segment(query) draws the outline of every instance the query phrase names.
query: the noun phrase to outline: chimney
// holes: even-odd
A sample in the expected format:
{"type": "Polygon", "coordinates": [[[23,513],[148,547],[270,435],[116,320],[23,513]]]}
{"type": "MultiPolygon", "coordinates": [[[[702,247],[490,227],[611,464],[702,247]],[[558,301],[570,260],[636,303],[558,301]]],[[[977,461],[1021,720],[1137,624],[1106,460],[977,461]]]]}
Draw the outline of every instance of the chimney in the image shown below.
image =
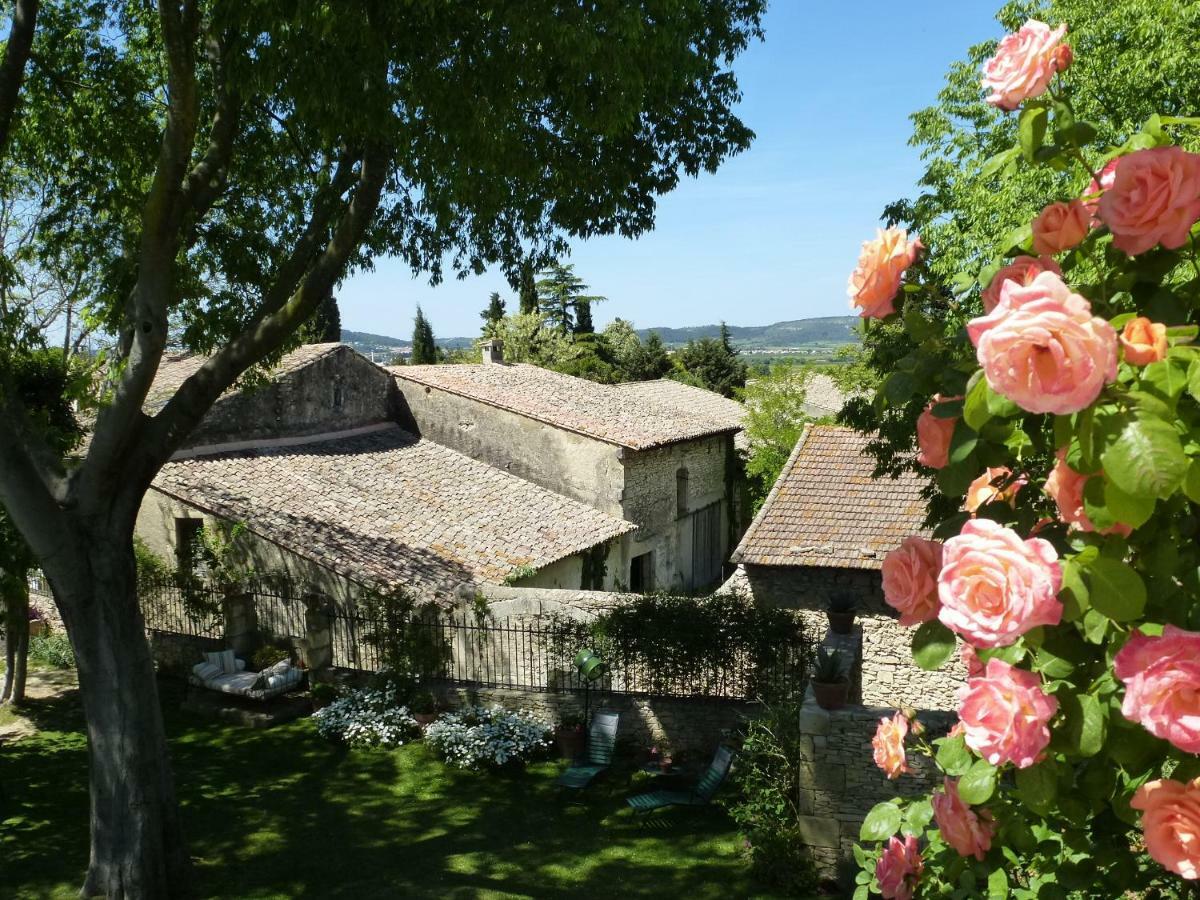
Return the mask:
{"type": "Polygon", "coordinates": [[[503,341],[497,337],[484,341],[481,346],[482,350],[482,364],[501,364],[504,362],[503,355],[503,341]]]}

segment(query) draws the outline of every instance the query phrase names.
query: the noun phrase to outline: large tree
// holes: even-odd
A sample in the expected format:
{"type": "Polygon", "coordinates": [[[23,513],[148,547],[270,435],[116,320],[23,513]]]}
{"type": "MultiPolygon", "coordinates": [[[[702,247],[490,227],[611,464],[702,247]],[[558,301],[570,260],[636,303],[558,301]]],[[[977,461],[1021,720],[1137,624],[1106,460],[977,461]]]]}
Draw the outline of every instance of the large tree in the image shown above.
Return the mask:
{"type": "Polygon", "coordinates": [[[678,379],[732,398],[739,391],[745,387],[748,372],[746,364],[740,359],[740,352],[733,346],[727,325],[722,321],[718,338],[707,337],[690,342],[676,354],[675,361],[677,368],[674,376],[678,379]]]}
{"type": "Polygon", "coordinates": [[[46,188],[47,209],[34,240],[38,260],[69,249],[90,275],[89,317],[116,337],[95,382],[96,418],[85,457],[69,466],[41,438],[11,381],[13,347],[0,347],[0,499],[49,579],[76,654],[91,764],[91,852],[83,892],[112,898],[173,896],[186,891],[188,867],[150,654],[137,601],[132,533],[142,498],[155,475],[219,397],[249,369],[282,353],[339,278],[382,254],[393,254],[437,282],[446,266],[472,272],[494,264],[515,278],[524,264],[543,266],[566,251],[568,241],[612,232],[632,236],[653,227],[656,197],[747,146],[752,135],[732,110],[740,95],[730,62],[759,32],[763,0],[678,0],[596,5],[547,0],[439,3],[165,0],[149,3],[15,0],[0,70],[0,187],[7,192],[25,176],[46,188]],[[144,403],[167,344],[169,322],[178,322],[180,342],[209,356],[165,403],[148,412],[144,403]]]}
{"type": "Polygon", "coordinates": [[[589,286],[575,273],[573,265],[554,262],[542,273],[536,284],[539,307],[546,325],[562,334],[575,333],[592,333],[591,305],[607,299],[601,296],[585,294],[589,286]]]}
{"type": "Polygon", "coordinates": [[[415,316],[412,339],[412,347],[410,361],[412,365],[423,365],[436,363],[438,356],[434,334],[430,323],[418,305],[415,316]]]}

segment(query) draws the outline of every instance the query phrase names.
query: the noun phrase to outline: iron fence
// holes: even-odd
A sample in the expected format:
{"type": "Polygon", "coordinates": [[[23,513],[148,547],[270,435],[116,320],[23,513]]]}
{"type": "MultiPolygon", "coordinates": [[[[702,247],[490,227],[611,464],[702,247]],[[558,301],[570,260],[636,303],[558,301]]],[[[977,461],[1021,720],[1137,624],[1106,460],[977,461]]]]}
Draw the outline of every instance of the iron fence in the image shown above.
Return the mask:
{"type": "Polygon", "coordinates": [[[138,594],[146,631],[216,639],[224,638],[224,594],[213,584],[197,579],[158,578],[144,577],[139,579],[138,594]]]}

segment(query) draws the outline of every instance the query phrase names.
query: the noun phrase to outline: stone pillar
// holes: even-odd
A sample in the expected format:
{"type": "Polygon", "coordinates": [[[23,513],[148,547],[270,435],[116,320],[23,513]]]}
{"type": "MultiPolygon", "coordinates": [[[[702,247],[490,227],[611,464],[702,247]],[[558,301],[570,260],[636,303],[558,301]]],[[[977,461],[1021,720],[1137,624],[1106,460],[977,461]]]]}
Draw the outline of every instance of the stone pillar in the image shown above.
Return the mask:
{"type": "Polygon", "coordinates": [[[243,592],[228,594],[223,601],[225,641],[226,646],[234,649],[237,654],[244,658],[256,649],[259,643],[257,616],[254,594],[243,592]]]}
{"type": "Polygon", "coordinates": [[[323,680],[327,677],[333,662],[332,612],[333,604],[330,598],[322,594],[310,593],[304,595],[302,599],[305,607],[305,636],[301,644],[300,651],[309,670],[311,680],[315,682],[323,680]]]}

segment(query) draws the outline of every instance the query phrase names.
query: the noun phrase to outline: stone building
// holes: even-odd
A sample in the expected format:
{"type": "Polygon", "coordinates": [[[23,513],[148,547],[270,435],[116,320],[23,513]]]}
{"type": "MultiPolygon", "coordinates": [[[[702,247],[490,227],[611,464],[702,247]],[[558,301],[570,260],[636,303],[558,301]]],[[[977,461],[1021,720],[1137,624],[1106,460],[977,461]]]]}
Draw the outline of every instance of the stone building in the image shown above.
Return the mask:
{"type": "Polygon", "coordinates": [[[935,673],[922,671],[910,659],[911,629],[899,626],[896,613],[883,601],[880,571],[883,557],[910,534],[928,535],[922,524],[925,516],[924,479],[912,474],[874,479],[874,459],[864,452],[867,438],[849,428],[815,425],[805,429],[773,489],[731,557],[738,569],[728,585],[748,591],[759,601],[802,610],[814,629],[824,630],[824,614],[834,593],[850,593],[858,600],[858,632],[851,644],[857,655],[853,701],[872,706],[906,704],[918,709],[945,710],[957,708],[954,695],[965,674],[956,658],[954,665],[935,673]]]}
{"type": "Polygon", "coordinates": [[[734,439],[741,427],[740,405],[684,385],[682,392],[653,381],[646,386],[599,384],[530,365],[505,363],[491,341],[482,364],[392,367],[401,403],[401,424],[414,433],[637,526],[624,541],[612,584],[637,592],[655,589],[694,590],[720,582],[723,564],[740,531],[734,439]],[[704,403],[696,402],[695,393],[707,395],[704,403]]]}
{"type": "MultiPolygon", "coordinates": [[[[715,583],[736,536],[733,439],[741,421],[728,406],[700,409],[689,394],[656,399],[527,366],[488,365],[381,368],[342,344],[300,347],[244,390],[232,390],[219,399],[186,443],[155,479],[139,514],[137,533],[157,554],[185,561],[203,525],[241,523],[237,550],[258,571],[289,571],[335,596],[352,593],[357,585],[403,584],[430,598],[462,597],[473,586],[501,585],[578,590],[689,588],[715,583]]],[[[164,359],[145,408],[152,415],[203,362],[201,356],[164,359]]]]}

